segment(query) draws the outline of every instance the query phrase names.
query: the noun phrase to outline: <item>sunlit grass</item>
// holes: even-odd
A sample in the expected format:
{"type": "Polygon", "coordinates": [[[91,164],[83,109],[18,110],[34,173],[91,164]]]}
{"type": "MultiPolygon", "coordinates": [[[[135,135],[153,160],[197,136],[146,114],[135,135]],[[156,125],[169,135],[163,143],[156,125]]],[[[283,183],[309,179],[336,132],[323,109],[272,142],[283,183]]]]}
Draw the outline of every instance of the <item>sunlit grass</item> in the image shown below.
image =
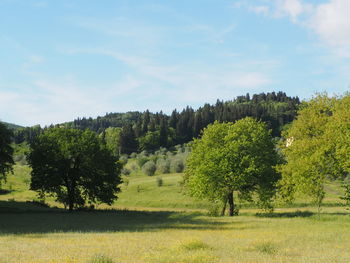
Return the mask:
{"type": "MultiPolygon", "coordinates": [[[[209,217],[206,212],[207,202],[203,201],[199,202],[183,194],[180,182],[182,178],[181,174],[172,174],[162,175],[163,185],[159,188],[155,177],[140,176],[130,176],[129,186],[124,185],[118,201],[111,207],[102,205],[98,208],[112,208],[116,210],[70,213],[60,209],[39,207],[29,201],[36,198],[35,193],[28,190],[29,168],[25,166],[15,166],[15,175],[8,176],[8,182],[2,187],[6,190],[0,196],[0,262],[13,263],[21,262],[82,263],[92,262],[97,263],[173,263],[184,262],[188,263],[275,262],[309,262],[313,263],[350,262],[350,212],[343,206],[336,206],[341,189],[337,183],[327,184],[327,196],[326,203],[331,204],[323,208],[319,216],[317,209],[303,199],[299,199],[299,203],[304,203],[305,207],[277,208],[273,214],[265,214],[260,210],[253,207],[242,208],[240,217],[209,217]]],[[[49,199],[50,205],[58,205],[49,199]]]]}

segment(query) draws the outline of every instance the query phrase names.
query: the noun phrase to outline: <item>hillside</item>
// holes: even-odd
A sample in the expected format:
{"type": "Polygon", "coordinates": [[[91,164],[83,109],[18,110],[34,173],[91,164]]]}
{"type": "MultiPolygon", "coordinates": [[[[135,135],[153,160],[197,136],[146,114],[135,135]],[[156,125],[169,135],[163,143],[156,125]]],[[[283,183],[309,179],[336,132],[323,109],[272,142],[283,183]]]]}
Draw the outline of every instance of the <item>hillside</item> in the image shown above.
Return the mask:
{"type": "MultiPolygon", "coordinates": [[[[248,116],[264,121],[272,132],[273,136],[280,136],[282,130],[284,126],[294,120],[300,102],[298,97],[290,97],[282,92],[271,92],[258,94],[239,96],[232,100],[226,101],[217,100],[215,104],[211,105],[207,103],[195,110],[188,106],[181,111],[173,110],[170,115],[160,112],[153,113],[147,110],[144,112],[109,113],[102,117],[92,118],[79,118],[74,121],[56,125],[72,128],[81,129],[90,129],[100,134],[105,138],[108,129],[112,127],[119,138],[117,147],[121,153],[129,154],[133,152],[150,151],[154,151],[162,147],[168,148],[181,144],[187,143],[200,136],[202,130],[210,124],[216,121],[223,122],[233,122],[248,116]]],[[[24,141],[30,141],[44,130],[39,126],[27,128],[17,130],[15,134],[15,143],[21,143],[24,141]]]]}
{"type": "MultiPolygon", "coordinates": [[[[181,173],[159,174],[152,176],[146,176],[139,171],[128,176],[124,177],[124,182],[121,187],[122,190],[117,201],[113,204],[112,208],[154,209],[187,210],[191,211],[196,210],[206,211],[214,205],[204,200],[198,200],[186,195],[181,183],[183,178],[181,173]],[[163,185],[158,187],[157,178],[162,178],[163,185]]],[[[29,202],[37,199],[35,191],[29,190],[30,178],[30,168],[25,165],[15,165],[14,174],[8,175],[7,182],[3,184],[0,196],[0,201],[9,201],[29,202]]],[[[329,207],[335,207],[340,206],[343,202],[339,197],[344,194],[339,182],[328,182],[325,187],[326,193],[324,202],[324,206],[329,207]]],[[[313,207],[311,199],[304,196],[299,196],[294,204],[288,205],[278,201],[275,205],[280,208],[287,207],[313,207]]],[[[50,197],[45,201],[52,206],[63,207],[50,197]]],[[[254,204],[240,203],[241,208],[257,208],[254,204]]],[[[105,205],[102,205],[98,208],[111,208],[105,205]]]]}
{"type": "Polygon", "coordinates": [[[15,130],[20,129],[25,127],[18,125],[12,123],[2,122],[4,124],[10,129],[15,130]]]}

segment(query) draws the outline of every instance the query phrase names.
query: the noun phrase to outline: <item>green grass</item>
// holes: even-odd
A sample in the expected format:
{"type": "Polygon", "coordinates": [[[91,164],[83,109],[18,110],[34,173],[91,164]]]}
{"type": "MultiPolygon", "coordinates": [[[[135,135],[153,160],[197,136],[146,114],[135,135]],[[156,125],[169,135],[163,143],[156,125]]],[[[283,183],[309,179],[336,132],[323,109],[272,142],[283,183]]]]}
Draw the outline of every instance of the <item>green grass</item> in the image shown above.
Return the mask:
{"type": "MultiPolygon", "coordinates": [[[[157,181],[157,176],[146,176],[139,173],[127,177],[128,185],[122,184],[122,191],[112,208],[156,208],[180,210],[193,210],[208,209],[212,206],[207,200],[198,200],[185,194],[185,191],[181,185],[183,178],[183,174],[167,174],[161,175],[163,183],[159,188],[157,181]]],[[[36,196],[35,192],[29,190],[30,178],[30,169],[28,166],[16,165],[14,168],[14,174],[8,176],[7,183],[3,184],[2,189],[2,194],[0,194],[0,200],[5,200],[28,201],[35,200],[36,196]]],[[[339,197],[343,194],[343,190],[340,185],[340,182],[331,182],[326,184],[326,196],[322,206],[331,207],[338,206],[344,203],[339,197]]],[[[294,204],[287,205],[280,202],[276,202],[276,207],[309,207],[311,205],[311,199],[305,196],[299,196],[294,204]]],[[[47,201],[50,205],[62,207],[61,205],[55,202],[53,198],[47,198],[47,201]]],[[[242,208],[257,208],[253,204],[241,203],[242,208]]],[[[104,205],[100,205],[99,208],[109,208],[104,205]]]]}
{"type": "MultiPolygon", "coordinates": [[[[15,166],[15,175],[10,175],[0,195],[0,262],[13,263],[21,262],[32,263],[57,262],[82,263],[135,263],[175,263],[179,262],[194,263],[269,262],[323,263],[334,262],[350,262],[350,216],[345,207],[339,205],[338,195],[342,193],[338,183],[330,183],[326,185],[327,195],[321,214],[317,215],[317,209],[300,196],[298,202],[302,207],[277,208],[274,213],[266,214],[253,207],[242,208],[240,217],[208,217],[205,209],[211,205],[207,202],[196,200],[185,195],[179,183],[182,179],[182,174],[172,174],[162,175],[163,184],[160,188],[157,184],[156,176],[130,175],[128,186],[124,185],[118,201],[111,207],[101,205],[98,210],[89,212],[77,211],[70,213],[60,208],[49,208],[30,201],[36,198],[35,193],[29,190],[29,168],[25,166],[15,166]]],[[[58,205],[51,199],[47,202],[52,206],[58,205]]]]}

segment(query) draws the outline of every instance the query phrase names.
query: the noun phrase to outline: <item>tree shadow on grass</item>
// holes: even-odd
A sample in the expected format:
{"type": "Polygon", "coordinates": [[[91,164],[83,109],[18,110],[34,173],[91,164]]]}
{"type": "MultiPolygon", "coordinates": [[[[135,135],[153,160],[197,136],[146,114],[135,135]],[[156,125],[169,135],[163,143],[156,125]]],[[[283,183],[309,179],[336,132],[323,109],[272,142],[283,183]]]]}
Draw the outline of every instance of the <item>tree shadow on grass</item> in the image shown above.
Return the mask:
{"type": "Polygon", "coordinates": [[[9,194],[14,191],[12,190],[4,189],[0,189],[0,195],[4,195],[9,194]]]}
{"type": "Polygon", "coordinates": [[[350,213],[339,212],[327,213],[321,212],[321,214],[316,213],[318,212],[304,211],[297,210],[293,212],[287,212],[267,213],[256,213],[255,216],[265,218],[306,218],[315,216],[348,216],[349,214],[350,213]]]}
{"type": "Polygon", "coordinates": [[[107,232],[128,231],[132,232],[153,231],[158,231],[164,229],[186,229],[191,230],[195,229],[206,230],[221,230],[234,228],[240,229],[239,222],[234,225],[230,224],[228,228],[227,223],[203,218],[201,213],[184,213],[164,211],[145,211],[111,210],[77,211],[69,212],[62,209],[37,207],[32,204],[24,202],[8,202],[0,201],[0,234],[40,234],[58,232],[107,232]]]}
{"type": "Polygon", "coordinates": [[[257,217],[268,218],[290,218],[301,217],[305,218],[306,217],[310,217],[314,215],[314,213],[310,211],[302,211],[296,210],[298,211],[291,212],[287,212],[269,213],[257,213],[256,215],[257,217]]]}

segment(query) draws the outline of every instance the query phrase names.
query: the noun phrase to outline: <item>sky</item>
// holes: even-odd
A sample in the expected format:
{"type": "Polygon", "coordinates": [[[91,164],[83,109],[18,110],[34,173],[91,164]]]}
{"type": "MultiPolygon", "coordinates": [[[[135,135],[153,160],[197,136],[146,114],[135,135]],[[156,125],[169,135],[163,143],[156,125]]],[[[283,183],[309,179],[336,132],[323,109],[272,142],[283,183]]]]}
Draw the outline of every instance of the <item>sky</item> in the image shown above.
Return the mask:
{"type": "Polygon", "coordinates": [[[342,94],[349,90],[350,78],[350,0],[344,0],[191,0],[164,1],[160,0],[0,0],[0,120],[26,126],[55,124],[73,120],[78,117],[92,117],[101,116],[109,112],[143,111],[147,109],[169,113],[176,108],[180,110],[188,105],[196,109],[206,103],[214,103],[217,99],[230,100],[239,95],[276,91],[284,91],[290,96],[298,96],[302,99],[309,99],[317,92],[326,91],[330,94],[342,94]]]}

